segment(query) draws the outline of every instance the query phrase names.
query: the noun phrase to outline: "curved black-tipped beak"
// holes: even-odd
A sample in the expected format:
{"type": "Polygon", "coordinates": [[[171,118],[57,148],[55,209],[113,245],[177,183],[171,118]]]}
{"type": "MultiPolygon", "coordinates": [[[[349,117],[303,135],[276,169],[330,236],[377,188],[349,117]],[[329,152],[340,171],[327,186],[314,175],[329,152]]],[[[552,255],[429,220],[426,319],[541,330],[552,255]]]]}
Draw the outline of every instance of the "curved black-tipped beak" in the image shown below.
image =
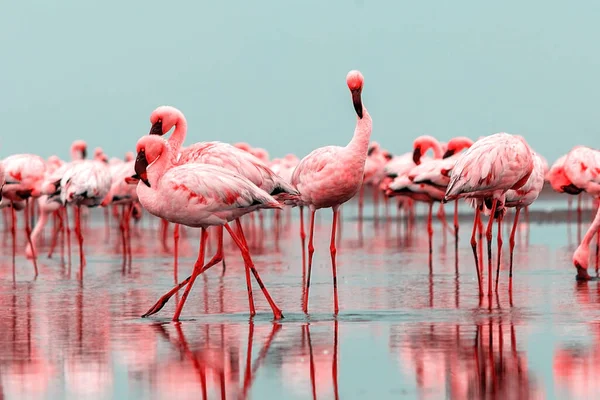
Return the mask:
{"type": "Polygon", "coordinates": [[[577,195],[583,191],[584,190],[580,188],[571,183],[572,184],[567,185],[563,185],[561,188],[565,193],[573,195],[577,195]]]}
{"type": "Polygon", "coordinates": [[[419,146],[415,148],[413,154],[413,160],[416,165],[420,165],[420,159],[422,155],[420,146],[419,146]]]}
{"type": "Polygon", "coordinates": [[[141,181],[149,187],[151,186],[147,178],[147,172],[148,162],[145,155],[145,151],[142,149],[137,155],[134,168],[137,175],[141,181]]]}
{"type": "Polygon", "coordinates": [[[393,157],[393,155],[391,153],[387,152],[385,153],[384,154],[384,158],[388,161],[390,161],[393,157]]]}
{"type": "Polygon", "coordinates": [[[447,150],[444,154],[442,158],[444,159],[449,157],[455,154],[455,152],[456,151],[448,149],[450,150],[447,150]]]}
{"type": "Polygon", "coordinates": [[[371,156],[375,149],[375,147],[369,147],[367,152],[367,156],[371,156]]]}
{"type": "Polygon", "coordinates": [[[363,117],[363,109],[361,97],[361,88],[357,89],[355,89],[351,91],[354,108],[359,118],[362,119],[363,117]]]}
{"type": "Polygon", "coordinates": [[[81,153],[82,153],[82,159],[86,159],[87,157],[87,148],[84,148],[81,153]]]}
{"type": "Polygon", "coordinates": [[[149,133],[151,135],[157,135],[161,136],[165,133],[163,133],[162,124],[162,120],[158,120],[157,122],[153,124],[149,133]]]}

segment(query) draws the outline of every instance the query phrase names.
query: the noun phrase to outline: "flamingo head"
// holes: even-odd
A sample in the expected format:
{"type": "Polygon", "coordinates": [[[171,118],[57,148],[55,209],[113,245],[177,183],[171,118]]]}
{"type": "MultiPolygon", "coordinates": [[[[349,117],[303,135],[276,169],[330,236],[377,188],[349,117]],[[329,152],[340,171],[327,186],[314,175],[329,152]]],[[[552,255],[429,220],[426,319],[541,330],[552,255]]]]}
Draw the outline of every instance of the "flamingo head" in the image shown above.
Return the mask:
{"type": "Polygon", "coordinates": [[[361,120],[363,116],[363,109],[361,97],[361,94],[364,82],[364,79],[361,73],[357,70],[352,70],[347,74],[346,81],[352,95],[353,103],[356,113],[361,120]]]}
{"type": "Polygon", "coordinates": [[[71,148],[71,152],[72,156],[76,159],[85,159],[87,156],[87,145],[85,141],[81,140],[76,140],[72,143],[71,148]],[[74,156],[77,155],[77,157],[74,156]]]}
{"type": "Polygon", "coordinates": [[[94,149],[94,159],[101,162],[108,163],[108,159],[107,155],[103,152],[102,148],[98,147],[94,149]]]}
{"type": "Polygon", "coordinates": [[[160,106],[153,111],[150,117],[150,121],[152,125],[149,135],[157,135],[161,136],[167,133],[174,126],[180,121],[185,119],[182,113],[177,109],[171,106],[160,106]]]}
{"type": "Polygon", "coordinates": [[[138,142],[136,147],[137,155],[134,167],[136,173],[132,178],[141,180],[146,186],[151,187],[150,183],[148,179],[147,170],[148,167],[161,156],[165,149],[165,142],[160,137],[154,136],[143,136],[138,142]]]}
{"type": "Polygon", "coordinates": [[[573,255],[573,263],[577,270],[576,280],[592,280],[587,271],[589,255],[589,249],[585,246],[579,246],[576,250],[573,255]]]}
{"type": "Polygon", "coordinates": [[[446,151],[442,158],[447,158],[457,153],[466,148],[468,148],[474,143],[471,139],[467,137],[455,137],[448,142],[446,151]]]}

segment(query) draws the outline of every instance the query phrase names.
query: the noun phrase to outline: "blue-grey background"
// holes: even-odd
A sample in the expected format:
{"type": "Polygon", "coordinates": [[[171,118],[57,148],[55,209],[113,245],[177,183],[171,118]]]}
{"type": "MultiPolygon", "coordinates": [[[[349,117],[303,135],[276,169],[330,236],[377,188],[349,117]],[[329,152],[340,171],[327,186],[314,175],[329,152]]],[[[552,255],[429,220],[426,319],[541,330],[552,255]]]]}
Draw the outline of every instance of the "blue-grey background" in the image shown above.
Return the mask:
{"type": "Polygon", "coordinates": [[[374,119],[373,138],[394,152],[406,150],[416,135],[429,134],[445,139],[458,135],[477,137],[500,131],[523,134],[534,148],[552,161],[577,143],[594,146],[597,135],[598,77],[600,54],[597,43],[600,32],[600,3],[591,0],[572,3],[540,1],[462,2],[438,1],[434,2],[318,0],[293,1],[267,0],[249,2],[165,1],[132,0],[128,1],[33,0],[4,2],[0,16],[0,116],[2,123],[0,157],[19,151],[68,157],[68,145],[79,137],[117,157],[134,148],[137,138],[149,131],[149,114],[157,105],[168,104],[180,108],[189,119],[188,143],[204,140],[243,141],[266,148],[272,157],[292,152],[302,156],[317,146],[347,143],[356,122],[344,78],[349,69],[360,69],[365,77],[364,100],[374,119]]]}

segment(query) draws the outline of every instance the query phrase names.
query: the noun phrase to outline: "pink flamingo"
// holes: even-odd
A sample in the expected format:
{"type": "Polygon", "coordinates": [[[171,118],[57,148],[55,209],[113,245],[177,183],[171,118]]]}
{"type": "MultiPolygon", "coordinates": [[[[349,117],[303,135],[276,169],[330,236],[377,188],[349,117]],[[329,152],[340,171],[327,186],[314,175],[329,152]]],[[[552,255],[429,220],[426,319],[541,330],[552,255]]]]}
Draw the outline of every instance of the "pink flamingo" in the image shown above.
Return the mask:
{"type": "Polygon", "coordinates": [[[81,226],[81,206],[94,207],[99,206],[110,190],[112,180],[107,162],[96,160],[80,160],[71,162],[61,178],[56,191],[53,195],[49,197],[49,201],[56,200],[66,207],[69,203],[75,205],[75,230],[78,240],[80,255],[80,270],[81,274],[85,265],[85,259],[83,249],[83,236],[81,226]]]}
{"type": "MultiPolygon", "coordinates": [[[[575,190],[585,191],[596,198],[600,197],[600,151],[583,146],[575,146],[568,154],[564,162],[564,171],[565,175],[575,190]]],[[[600,228],[600,208],[599,208],[593,221],[585,234],[583,239],[573,255],[573,263],[577,270],[577,279],[582,280],[587,280],[591,279],[587,271],[589,255],[589,246],[592,239],[598,232],[600,228]]]]}
{"type": "MultiPolygon", "coordinates": [[[[36,198],[41,196],[41,187],[44,177],[46,169],[46,164],[43,158],[36,155],[28,154],[16,154],[8,157],[1,161],[4,169],[4,177],[5,183],[2,189],[1,195],[4,204],[11,206],[13,247],[13,266],[15,265],[16,249],[16,210],[21,208],[20,204],[24,203],[25,230],[29,245],[32,246],[30,221],[28,213],[29,209],[29,198],[36,198]]],[[[34,253],[33,258],[34,270],[37,277],[38,271],[36,258],[34,253]]]]}
{"type": "MultiPolygon", "coordinates": [[[[60,223],[54,233],[52,238],[53,242],[48,255],[50,257],[56,244],[57,237],[60,230],[64,223],[60,211],[61,206],[59,202],[52,201],[48,201],[48,194],[44,194],[38,198],[39,218],[33,230],[31,237],[32,246],[28,244],[26,251],[26,256],[31,259],[37,252],[37,244],[38,238],[43,231],[50,215],[54,214],[58,216],[60,223]]],[[[56,156],[52,156],[48,159],[44,182],[42,185],[42,192],[51,194],[56,191],[56,186],[69,166],[56,156]]],[[[81,140],[76,140],[71,144],[70,151],[71,161],[84,160],[87,155],[87,145],[85,141],[81,140]]]]}
{"type": "MultiPolygon", "coordinates": [[[[174,128],[173,132],[168,140],[169,146],[169,155],[174,165],[180,165],[190,163],[199,163],[216,165],[230,170],[239,174],[248,179],[254,184],[279,200],[297,197],[297,191],[287,182],[270,170],[267,165],[250,153],[226,143],[218,142],[201,142],[182,148],[187,132],[187,122],[182,112],[172,106],[160,106],[152,112],[150,119],[152,125],[150,135],[164,135],[174,128]]],[[[222,248],[222,241],[219,240],[217,254],[211,262],[218,263],[223,259],[222,248]]],[[[175,249],[177,249],[178,227],[175,226],[175,249]]],[[[219,236],[223,237],[223,231],[221,226],[219,236]]],[[[177,251],[174,258],[177,259],[177,251]]]]}
{"type": "MultiPolygon", "coordinates": [[[[478,140],[465,152],[460,156],[455,166],[443,201],[445,202],[462,198],[474,199],[477,203],[484,202],[491,210],[486,232],[486,236],[488,248],[488,295],[492,294],[492,273],[491,246],[493,222],[499,202],[504,205],[506,192],[511,189],[518,190],[526,183],[533,170],[533,158],[527,142],[521,136],[504,133],[497,133],[478,140]]],[[[475,233],[480,217],[480,207],[478,206],[475,213],[475,220],[471,240],[471,244],[474,254],[480,295],[483,294],[481,279],[477,258],[475,233]]],[[[497,236],[501,237],[500,229],[497,236]]]]}
{"type": "MultiPolygon", "coordinates": [[[[512,228],[509,241],[510,251],[509,278],[509,292],[512,292],[513,260],[513,255],[515,243],[515,235],[521,209],[529,206],[537,199],[543,188],[545,172],[545,161],[536,153],[532,151],[533,161],[533,170],[530,176],[524,185],[518,189],[511,189],[506,192],[506,195],[504,207],[513,207],[516,209],[512,228]]],[[[498,287],[498,281],[501,255],[500,251],[502,244],[501,237],[499,234],[498,239],[499,247],[497,263],[495,290],[497,293],[498,287]]],[[[504,213],[504,210],[499,211],[504,213]]]]}
{"type": "Polygon", "coordinates": [[[362,183],[364,168],[372,127],[371,117],[362,103],[361,94],[363,88],[364,78],[359,71],[354,70],[349,72],[346,78],[347,85],[351,92],[354,108],[358,116],[353,137],[349,144],[345,147],[333,146],[318,148],[302,159],[292,175],[292,183],[300,193],[299,205],[310,207],[311,213],[308,252],[308,273],[303,303],[304,312],[308,312],[308,304],[312,259],[314,251],[313,243],[315,214],[318,209],[331,207],[333,211],[333,218],[330,248],[332,263],[334,298],[334,313],[337,314],[339,309],[337,288],[336,251],[335,237],[338,223],[339,207],[356,195],[362,183]]]}
{"type": "MultiPolygon", "coordinates": [[[[173,320],[177,321],[187,298],[197,276],[204,271],[204,250],[207,237],[206,229],[211,226],[224,226],[242,253],[246,270],[247,281],[251,270],[270,306],[276,319],[282,318],[282,314],[267,290],[253,264],[239,220],[241,216],[260,208],[270,208],[279,209],[283,206],[271,196],[248,180],[226,169],[214,165],[194,163],[173,166],[167,143],[158,136],[144,136],[138,142],[136,148],[138,153],[135,164],[135,170],[141,181],[137,186],[137,194],[142,205],[149,213],[177,224],[201,228],[200,250],[198,258],[184,293],[176,309],[173,320]],[[237,220],[239,236],[229,227],[228,222],[237,220]]],[[[163,304],[158,308],[154,307],[143,316],[151,315],[161,309],[163,304]]]]}

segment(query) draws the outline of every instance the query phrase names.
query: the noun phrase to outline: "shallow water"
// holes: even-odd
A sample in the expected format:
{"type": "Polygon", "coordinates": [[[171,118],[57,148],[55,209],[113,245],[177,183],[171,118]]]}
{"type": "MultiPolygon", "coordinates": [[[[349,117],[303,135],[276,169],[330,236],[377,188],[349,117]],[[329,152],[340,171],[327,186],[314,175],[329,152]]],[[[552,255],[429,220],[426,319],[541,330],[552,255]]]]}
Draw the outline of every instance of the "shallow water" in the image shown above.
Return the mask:
{"type": "MultiPolygon", "coordinates": [[[[504,230],[505,251],[498,294],[480,300],[470,244],[471,214],[462,208],[458,261],[456,265],[453,234],[443,235],[439,222],[434,220],[433,256],[430,270],[426,227],[421,217],[410,227],[395,220],[366,220],[360,229],[355,217],[355,204],[345,205],[338,255],[340,314],[334,319],[329,246],[331,211],[319,212],[315,237],[315,260],[311,279],[309,317],[301,310],[303,271],[296,209],[276,241],[269,212],[264,222],[267,229],[262,239],[245,226],[254,261],[269,291],[284,312],[285,319],[276,322],[255,281],[252,286],[258,314],[250,320],[243,264],[230,240],[226,240],[226,271],[219,264],[197,280],[179,323],[170,322],[174,309],[174,298],[159,314],[143,320],[140,316],[174,283],[172,256],[161,249],[157,221],[146,218],[134,229],[132,265],[123,265],[118,227],[106,234],[101,211],[93,210],[84,242],[88,262],[81,278],[75,241],[71,265],[61,263],[60,250],[51,258],[39,257],[40,275],[34,280],[31,263],[19,255],[13,280],[10,234],[3,233],[0,272],[0,398],[180,398],[253,398],[257,399],[356,398],[593,398],[600,390],[600,287],[598,282],[577,283],[570,259],[578,237],[575,212],[571,221],[548,222],[548,209],[566,208],[566,201],[537,202],[530,212],[530,225],[523,221],[518,230],[515,253],[515,287],[511,298],[507,289],[508,236],[504,230]]],[[[179,280],[187,276],[196,257],[199,231],[182,230],[179,280]]],[[[586,210],[582,215],[584,233],[592,213],[586,210]]],[[[208,255],[212,256],[216,245],[211,237],[208,255]]],[[[448,218],[452,220],[452,207],[447,205],[448,218]]],[[[373,216],[372,208],[367,208],[364,215],[373,216]]]]}

